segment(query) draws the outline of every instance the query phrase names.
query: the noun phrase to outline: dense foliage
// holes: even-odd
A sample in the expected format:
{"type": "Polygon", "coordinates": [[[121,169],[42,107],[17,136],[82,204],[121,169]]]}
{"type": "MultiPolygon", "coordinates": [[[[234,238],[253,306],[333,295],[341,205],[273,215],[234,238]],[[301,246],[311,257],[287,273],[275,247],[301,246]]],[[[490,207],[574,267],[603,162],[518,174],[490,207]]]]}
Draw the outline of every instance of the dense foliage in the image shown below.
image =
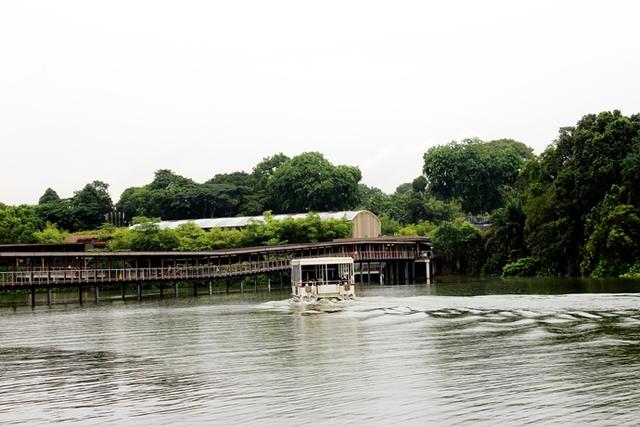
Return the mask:
{"type": "Polygon", "coordinates": [[[84,186],[82,190],[75,192],[71,198],[65,199],[60,199],[53,189],[48,188],[40,199],[37,208],[38,215],[44,222],[48,222],[68,231],[74,231],[91,229],[95,229],[105,222],[106,215],[113,210],[113,204],[108,192],[108,184],[100,181],[94,181],[84,186]]]}
{"type": "Polygon", "coordinates": [[[455,141],[448,144],[431,148],[424,155],[424,172],[429,193],[442,200],[448,201],[459,199],[464,211],[473,214],[489,212],[502,206],[504,189],[514,183],[524,163],[533,157],[532,150],[521,142],[506,139],[487,142],[476,139],[466,139],[459,143],[455,141]]]}
{"type": "Polygon", "coordinates": [[[30,206],[22,205],[14,207],[0,204],[0,243],[4,244],[19,243],[34,243],[38,240],[34,234],[44,226],[42,219],[38,215],[36,209],[30,206]]]}
{"type": "Polygon", "coordinates": [[[266,213],[264,222],[255,221],[245,228],[239,229],[220,229],[216,228],[206,231],[198,227],[193,223],[186,223],[174,229],[160,229],[155,219],[143,217],[136,218],[134,227],[109,230],[110,238],[109,249],[117,251],[126,250],[138,251],[171,250],[200,251],[236,247],[324,241],[347,237],[351,230],[351,222],[345,219],[337,220],[333,219],[321,221],[317,214],[309,214],[306,218],[298,219],[291,218],[283,220],[274,220],[270,213],[266,213]]]}
{"type": "Polygon", "coordinates": [[[467,222],[456,223],[444,222],[432,232],[433,243],[436,250],[439,255],[445,262],[451,272],[474,274],[479,272],[483,261],[482,246],[482,238],[478,229],[467,222]]]}
{"type": "Polygon", "coordinates": [[[530,257],[525,257],[517,260],[513,262],[508,263],[503,267],[502,274],[504,277],[525,276],[531,276],[536,274],[540,267],[539,262],[536,258],[530,257]]]}
{"type": "Polygon", "coordinates": [[[357,167],[345,166],[334,166],[319,152],[310,152],[295,157],[275,170],[267,182],[267,189],[273,200],[275,211],[286,213],[316,211],[346,210],[355,206],[358,202],[358,184],[361,179],[361,173],[357,167]]]}
{"type": "Polygon", "coordinates": [[[637,191],[640,185],[638,160],[640,151],[640,115],[625,117],[618,111],[583,116],[576,126],[561,129],[558,140],[543,153],[539,159],[532,161],[523,177],[522,192],[520,196],[524,201],[526,243],[531,254],[540,261],[544,269],[553,274],[577,275],[581,273],[595,275],[619,275],[629,269],[640,253],[637,191]]]}
{"type": "Polygon", "coordinates": [[[334,166],[319,153],[309,152],[290,158],[280,153],[265,159],[254,167],[252,173],[238,172],[217,175],[201,184],[167,170],[157,170],[153,182],[141,187],[132,187],[125,190],[116,206],[129,219],[137,216],[158,217],[166,220],[192,218],[225,217],[244,215],[258,215],[267,210],[282,213],[349,209],[355,207],[358,201],[357,187],[362,175],[357,167],[334,166]]]}

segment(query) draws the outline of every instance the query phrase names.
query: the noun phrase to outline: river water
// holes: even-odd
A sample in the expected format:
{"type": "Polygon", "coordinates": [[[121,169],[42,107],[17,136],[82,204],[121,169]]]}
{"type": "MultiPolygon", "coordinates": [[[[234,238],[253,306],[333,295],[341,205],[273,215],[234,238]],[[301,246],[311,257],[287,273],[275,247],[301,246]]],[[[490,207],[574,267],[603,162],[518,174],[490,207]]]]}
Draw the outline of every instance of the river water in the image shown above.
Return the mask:
{"type": "Polygon", "coordinates": [[[306,306],[290,304],[285,293],[238,294],[136,301],[44,307],[5,307],[0,310],[0,425],[40,425],[54,423],[85,425],[458,425],[640,425],[640,282],[626,281],[510,280],[462,280],[432,285],[360,288],[357,301],[306,306]]]}

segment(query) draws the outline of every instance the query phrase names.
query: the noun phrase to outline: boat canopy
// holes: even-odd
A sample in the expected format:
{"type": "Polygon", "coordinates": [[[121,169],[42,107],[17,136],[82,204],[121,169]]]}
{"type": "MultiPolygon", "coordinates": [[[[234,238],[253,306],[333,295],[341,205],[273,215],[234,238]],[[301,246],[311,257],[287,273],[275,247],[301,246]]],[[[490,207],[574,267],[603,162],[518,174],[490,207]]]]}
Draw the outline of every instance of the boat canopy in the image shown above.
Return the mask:
{"type": "Polygon", "coordinates": [[[353,264],[353,257],[318,257],[314,258],[291,259],[291,265],[294,266],[324,265],[347,264],[353,264]]]}

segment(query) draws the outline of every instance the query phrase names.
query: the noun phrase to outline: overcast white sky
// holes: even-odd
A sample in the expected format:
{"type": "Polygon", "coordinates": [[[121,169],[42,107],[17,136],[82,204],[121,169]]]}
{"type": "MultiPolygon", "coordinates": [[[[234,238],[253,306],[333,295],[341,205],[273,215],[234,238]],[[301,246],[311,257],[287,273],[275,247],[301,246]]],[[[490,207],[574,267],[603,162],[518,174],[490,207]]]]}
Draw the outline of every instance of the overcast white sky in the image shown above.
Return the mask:
{"type": "Polygon", "coordinates": [[[168,168],[201,182],[218,173],[249,169],[264,157],[281,151],[290,156],[309,150],[322,151],[333,163],[359,165],[365,183],[390,191],[421,173],[422,153],[433,145],[472,136],[488,139],[508,137],[523,141],[539,152],[555,139],[559,126],[572,125],[584,114],[617,108],[628,114],[640,112],[640,7],[636,1],[331,1],[49,1],[7,0],[0,3],[0,201],[8,204],[34,203],[49,185],[65,198],[95,178],[108,182],[115,202],[124,188],[148,183],[157,169],[168,168]]]}

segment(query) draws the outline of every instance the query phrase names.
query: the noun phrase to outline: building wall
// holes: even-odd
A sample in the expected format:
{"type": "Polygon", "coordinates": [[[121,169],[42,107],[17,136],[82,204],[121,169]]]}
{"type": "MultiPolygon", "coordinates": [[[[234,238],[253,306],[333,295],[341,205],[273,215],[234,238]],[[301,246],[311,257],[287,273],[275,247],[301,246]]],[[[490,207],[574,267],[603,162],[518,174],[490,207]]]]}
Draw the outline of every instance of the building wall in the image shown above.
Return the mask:
{"type": "Polygon", "coordinates": [[[381,234],[381,223],[377,216],[368,211],[360,211],[353,219],[353,223],[351,237],[354,238],[366,238],[379,237],[381,234]]]}

